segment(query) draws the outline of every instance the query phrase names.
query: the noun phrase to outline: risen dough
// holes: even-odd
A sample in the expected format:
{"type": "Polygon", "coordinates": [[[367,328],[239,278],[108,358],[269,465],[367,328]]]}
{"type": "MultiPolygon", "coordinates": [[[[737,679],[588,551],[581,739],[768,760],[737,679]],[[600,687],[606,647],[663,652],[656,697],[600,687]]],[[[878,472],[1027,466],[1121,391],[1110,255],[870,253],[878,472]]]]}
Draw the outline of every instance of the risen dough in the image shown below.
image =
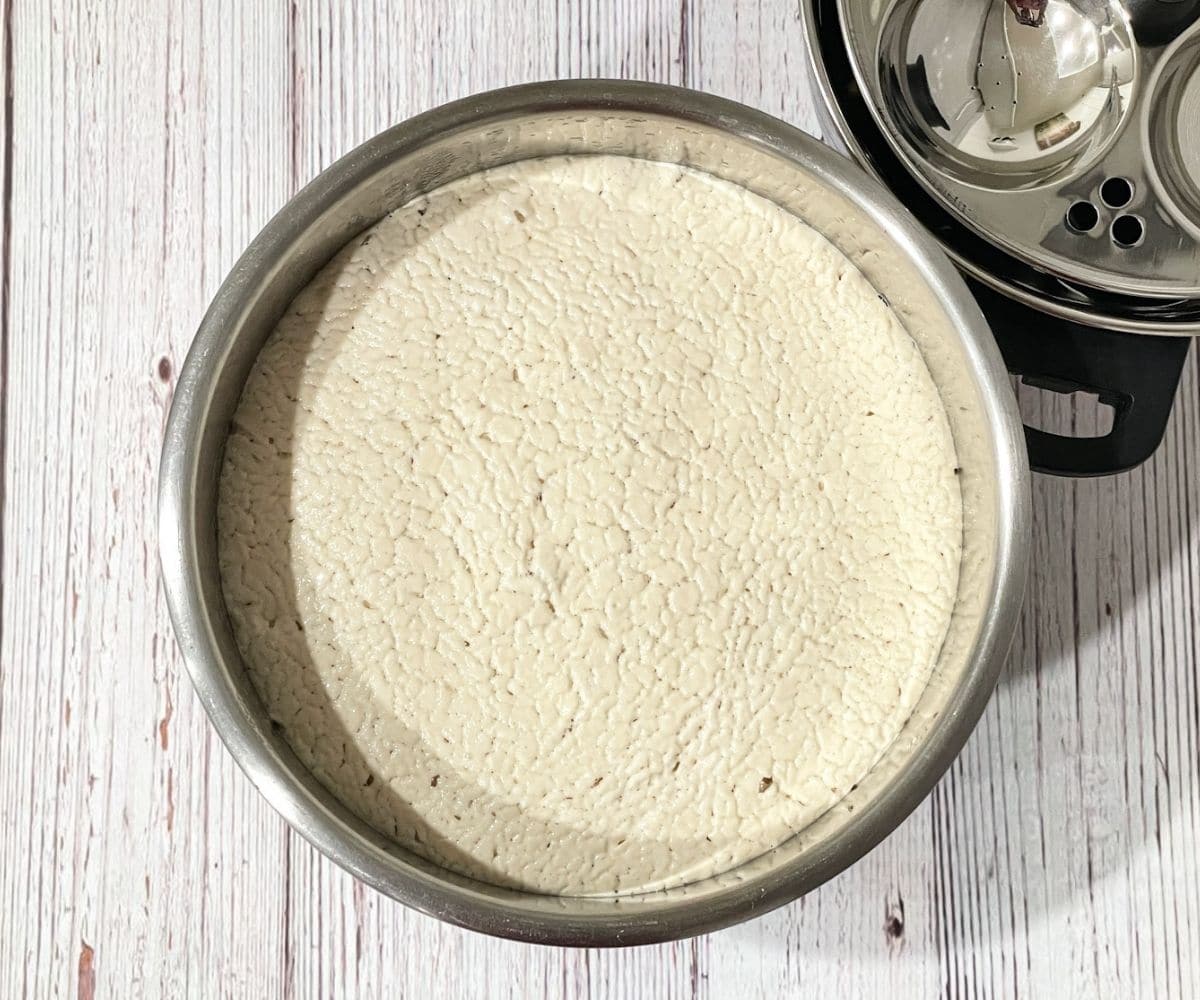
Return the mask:
{"type": "Polygon", "coordinates": [[[220,554],[227,605],[255,687],[303,762],[350,807],[381,831],[436,862],[487,880],[559,894],[621,892],[675,884],[724,870],[775,846],[826,810],[872,767],[912,710],[941,647],[955,596],[962,520],[953,446],[941,400],[913,342],[863,277],[830,244],[794,216],[736,186],[681,168],[610,156],[543,159],[476,174],[401,208],[347,247],[295,301],[258,357],[231,430],[220,486],[220,554]]]}

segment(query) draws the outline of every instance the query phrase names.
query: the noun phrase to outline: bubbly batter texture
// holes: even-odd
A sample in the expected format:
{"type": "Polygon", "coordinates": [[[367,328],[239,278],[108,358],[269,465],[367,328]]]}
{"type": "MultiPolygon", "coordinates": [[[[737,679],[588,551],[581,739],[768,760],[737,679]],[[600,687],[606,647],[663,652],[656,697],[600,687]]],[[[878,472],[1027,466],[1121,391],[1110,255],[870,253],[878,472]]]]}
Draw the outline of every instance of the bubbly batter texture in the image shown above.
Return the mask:
{"type": "Polygon", "coordinates": [[[605,155],[521,163],[473,175],[399,209],[345,249],[297,298],[260,354],[232,425],[220,484],[219,537],[226,602],[254,685],[300,758],[328,788],[377,829],[433,861],[492,882],[561,894],[624,892],[676,884],[722,871],[776,846],[834,804],[878,759],[909,715],[937,658],[955,600],[962,520],[954,448],[940,397],[914,343],[868,283],[832,245],[794,216],[739,187],[682,168],[605,155]]]}

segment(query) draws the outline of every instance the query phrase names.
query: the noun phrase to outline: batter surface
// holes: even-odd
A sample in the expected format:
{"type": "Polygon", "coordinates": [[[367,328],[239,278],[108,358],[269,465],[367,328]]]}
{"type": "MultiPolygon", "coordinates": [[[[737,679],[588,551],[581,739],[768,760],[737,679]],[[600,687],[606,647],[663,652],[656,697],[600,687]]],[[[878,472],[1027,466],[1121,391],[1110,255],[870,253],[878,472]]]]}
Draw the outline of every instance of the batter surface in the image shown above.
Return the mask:
{"type": "Polygon", "coordinates": [[[231,429],[220,485],[219,538],[226,602],[255,687],[300,758],[340,799],[379,830],[431,860],[492,882],[563,894],[621,892],[681,883],[726,869],[776,846],[830,807],[871,768],[910,714],[937,657],[954,603],[962,524],[953,445],[941,400],[915,345],[863,277],[824,239],[786,211],[731,184],[673,166],[608,156],[533,161],[476,174],[401,208],[350,244],[295,301],[259,355],[231,429]]]}

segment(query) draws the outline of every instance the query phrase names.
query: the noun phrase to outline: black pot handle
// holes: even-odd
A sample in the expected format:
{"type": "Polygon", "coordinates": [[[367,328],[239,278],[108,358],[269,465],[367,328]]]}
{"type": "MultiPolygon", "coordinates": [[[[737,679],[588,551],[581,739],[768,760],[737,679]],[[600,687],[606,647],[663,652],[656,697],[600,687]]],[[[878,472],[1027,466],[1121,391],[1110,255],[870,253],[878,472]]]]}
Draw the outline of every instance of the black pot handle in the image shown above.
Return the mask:
{"type": "Polygon", "coordinates": [[[1100,476],[1128,470],[1148,459],[1162,442],[1190,342],[1188,337],[1144,335],[1105,330],[1047,316],[1001,295],[974,281],[969,282],[989,321],[1009,371],[1031,386],[1063,393],[1089,391],[1114,410],[1113,425],[1107,436],[1077,439],[1028,427],[1024,428],[1031,466],[1036,471],[1065,476],[1100,476]]]}

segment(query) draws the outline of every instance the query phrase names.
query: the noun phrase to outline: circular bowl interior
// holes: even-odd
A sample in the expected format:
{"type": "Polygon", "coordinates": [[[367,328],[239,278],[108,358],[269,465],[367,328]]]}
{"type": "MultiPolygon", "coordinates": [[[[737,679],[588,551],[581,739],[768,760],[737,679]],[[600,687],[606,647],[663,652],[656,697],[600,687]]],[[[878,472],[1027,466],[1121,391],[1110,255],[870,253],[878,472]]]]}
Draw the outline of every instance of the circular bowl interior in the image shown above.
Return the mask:
{"type": "Polygon", "coordinates": [[[1195,238],[1200,239],[1200,99],[1200,23],[1178,39],[1163,57],[1152,82],[1144,141],[1150,160],[1150,178],[1162,199],[1174,208],[1176,217],[1187,226],[1195,238]]]}
{"type": "Polygon", "coordinates": [[[763,114],[711,96],[646,84],[589,81],[530,85],[469,98],[400,124],[355,150],[317,178],[272,220],[236,265],[212,303],[181,372],[164,442],[160,479],[160,540],[162,571],[178,639],[199,696],[227,747],[261,792],[295,829],[348,871],[398,900],[458,925],[522,940],[571,945],[633,944],[685,937],[749,918],[811,890],[873,848],[922,800],[961,747],[989,697],[1013,634],[1023,591],[1030,531],[1028,472],[1021,428],[1004,368],[978,307],[936,244],[881,187],[820,143],[763,114]],[[612,898],[547,897],[489,886],[448,872],[400,848],[355,817],[309,774],[271,726],[244,669],[223,605],[216,550],[216,490],[227,429],[253,360],[288,303],[347,241],[405,201],[468,173],[527,158],[565,153],[615,153],[689,165],[740,184],[800,215],[845,253],[888,300],[920,347],[943,397],[962,469],[964,544],[957,601],[943,650],[919,706],[879,764],[842,802],[777,849],[725,874],[671,890],[612,898]]]}
{"type": "Polygon", "coordinates": [[[1137,49],[1120,4],[1110,3],[1094,21],[1065,0],[1048,0],[1042,30],[1021,25],[1012,7],[989,0],[921,0],[894,4],[881,20],[876,61],[881,110],[898,141],[895,146],[922,171],[932,171],[972,186],[997,190],[1024,190],[1062,182],[1087,170],[1104,155],[1131,114],[1136,77],[1137,49]],[[1057,129],[1046,120],[1065,123],[1057,129]]]}
{"type": "MultiPolygon", "coordinates": [[[[1114,0],[901,0],[877,4],[834,0],[843,49],[877,134],[904,168],[957,222],[1008,255],[1068,283],[1167,305],[1200,297],[1200,245],[1186,200],[1159,199],[1149,175],[1155,172],[1144,119],[1156,113],[1152,80],[1164,52],[1138,39],[1138,7],[1114,0]],[[1132,242],[1109,234],[1117,212],[1098,193],[1106,182],[1123,179],[1131,185],[1131,205],[1146,238],[1132,242]],[[1064,222],[1071,204],[1091,200],[1105,217],[1093,232],[1081,233],[1064,222]]],[[[1181,6],[1149,0],[1142,8],[1181,6]]],[[[1189,144],[1171,140],[1186,155],[1189,144]]],[[[1136,224],[1126,218],[1116,229],[1136,224]]]]}

